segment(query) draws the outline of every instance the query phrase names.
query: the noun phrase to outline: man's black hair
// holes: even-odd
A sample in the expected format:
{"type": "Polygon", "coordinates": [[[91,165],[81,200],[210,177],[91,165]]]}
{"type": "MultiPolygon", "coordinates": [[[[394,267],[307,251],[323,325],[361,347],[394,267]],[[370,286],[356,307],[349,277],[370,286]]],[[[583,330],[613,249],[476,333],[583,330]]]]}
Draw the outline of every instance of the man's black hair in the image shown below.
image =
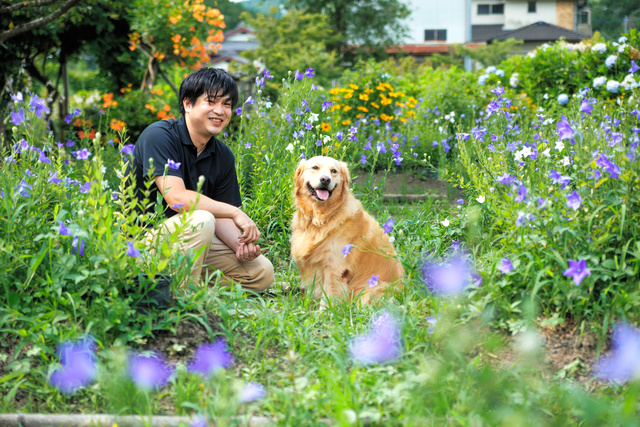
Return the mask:
{"type": "Polygon", "coordinates": [[[179,109],[182,115],[186,114],[183,103],[184,99],[188,99],[191,105],[194,105],[197,100],[201,95],[206,93],[208,98],[223,97],[229,96],[233,108],[236,104],[238,100],[238,90],[235,82],[230,74],[223,69],[203,67],[197,71],[192,73],[185,78],[181,84],[179,92],[179,109]]]}

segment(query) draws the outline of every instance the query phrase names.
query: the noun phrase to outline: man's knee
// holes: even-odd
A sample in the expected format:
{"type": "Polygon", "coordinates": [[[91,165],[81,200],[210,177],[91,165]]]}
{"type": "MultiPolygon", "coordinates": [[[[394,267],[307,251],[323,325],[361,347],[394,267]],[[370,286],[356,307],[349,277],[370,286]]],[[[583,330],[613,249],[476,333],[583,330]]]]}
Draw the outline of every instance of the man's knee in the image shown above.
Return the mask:
{"type": "Polygon", "coordinates": [[[268,288],[273,284],[275,279],[274,268],[271,262],[266,258],[266,257],[262,256],[257,259],[261,259],[260,268],[260,273],[253,289],[258,292],[262,292],[268,288]]]}
{"type": "Polygon", "coordinates": [[[193,236],[192,239],[199,241],[202,245],[206,245],[210,244],[215,234],[216,219],[210,212],[202,210],[196,210],[188,214],[188,229],[186,234],[193,236]]]}

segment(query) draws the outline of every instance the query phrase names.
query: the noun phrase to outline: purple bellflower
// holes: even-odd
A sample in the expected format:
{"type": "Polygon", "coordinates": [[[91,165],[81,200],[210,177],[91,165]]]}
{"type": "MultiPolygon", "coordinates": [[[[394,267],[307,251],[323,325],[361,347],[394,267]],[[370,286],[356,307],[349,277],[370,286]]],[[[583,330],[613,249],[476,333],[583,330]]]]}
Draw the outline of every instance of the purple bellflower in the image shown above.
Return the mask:
{"type": "Polygon", "coordinates": [[[400,338],[400,329],[397,321],[386,311],[373,320],[370,331],[354,338],[349,347],[350,353],[353,359],[358,363],[365,365],[385,363],[397,359],[400,355],[402,350],[402,346],[400,338]]]}
{"type": "Polygon", "coordinates": [[[197,373],[205,377],[209,376],[218,370],[226,368],[232,365],[233,361],[233,355],[227,350],[226,343],[223,339],[219,339],[211,344],[203,344],[196,350],[193,361],[187,367],[189,372],[197,373]]]}
{"type": "Polygon", "coordinates": [[[586,260],[580,260],[576,261],[572,260],[568,260],[569,268],[564,271],[563,275],[567,277],[572,277],[576,286],[580,284],[582,280],[590,275],[590,271],[587,267],[586,260]]]}
{"type": "Polygon", "coordinates": [[[160,388],[166,384],[173,372],[173,370],[160,355],[156,353],[147,356],[137,353],[129,356],[128,364],[130,378],[138,388],[149,390],[160,388]]]}
{"type": "Polygon", "coordinates": [[[612,341],[612,351],[611,355],[599,361],[596,365],[594,371],[597,378],[601,378],[607,381],[621,384],[638,377],[640,374],[640,331],[636,328],[628,324],[622,323],[614,326],[612,341]]]}

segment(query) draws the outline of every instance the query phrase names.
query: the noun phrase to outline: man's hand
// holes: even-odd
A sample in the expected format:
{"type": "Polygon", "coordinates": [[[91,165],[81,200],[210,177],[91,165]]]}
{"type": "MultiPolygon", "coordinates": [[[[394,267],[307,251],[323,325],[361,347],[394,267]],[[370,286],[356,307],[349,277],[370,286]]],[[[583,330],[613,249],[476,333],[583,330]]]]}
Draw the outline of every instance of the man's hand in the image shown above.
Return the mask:
{"type": "Polygon", "coordinates": [[[240,229],[242,233],[239,238],[241,244],[253,244],[259,239],[261,235],[256,225],[245,213],[238,209],[238,214],[232,218],[236,226],[240,229]]]}
{"type": "Polygon", "coordinates": [[[252,261],[256,259],[261,254],[261,250],[259,245],[255,245],[252,243],[242,243],[238,248],[236,252],[236,256],[239,261],[243,262],[252,261]]]}

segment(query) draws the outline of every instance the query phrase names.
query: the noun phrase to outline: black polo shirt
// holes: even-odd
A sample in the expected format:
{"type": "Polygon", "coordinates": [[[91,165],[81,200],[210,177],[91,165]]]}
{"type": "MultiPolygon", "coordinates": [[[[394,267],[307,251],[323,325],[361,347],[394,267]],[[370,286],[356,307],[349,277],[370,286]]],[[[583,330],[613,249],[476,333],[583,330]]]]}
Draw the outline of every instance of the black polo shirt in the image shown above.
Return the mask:
{"type": "MultiPolygon", "coordinates": [[[[235,158],[231,150],[224,144],[214,137],[210,139],[202,153],[197,157],[197,148],[193,143],[188,132],[184,117],[177,119],[164,120],[151,124],[141,134],[135,146],[133,154],[133,164],[128,165],[134,170],[137,197],[142,200],[146,182],[148,178],[150,168],[150,159],[153,159],[153,176],[163,175],[168,159],[181,164],[178,169],[168,168],[167,175],[176,176],[183,179],[186,189],[196,191],[199,177],[204,176],[204,182],[201,190],[202,194],[214,200],[240,207],[241,203],[239,187],[235,167],[235,158]]],[[[170,217],[176,214],[175,210],[169,208],[163,197],[162,201],[165,214],[170,217]]],[[[150,202],[156,202],[158,190],[154,182],[151,187],[150,202]]]]}

